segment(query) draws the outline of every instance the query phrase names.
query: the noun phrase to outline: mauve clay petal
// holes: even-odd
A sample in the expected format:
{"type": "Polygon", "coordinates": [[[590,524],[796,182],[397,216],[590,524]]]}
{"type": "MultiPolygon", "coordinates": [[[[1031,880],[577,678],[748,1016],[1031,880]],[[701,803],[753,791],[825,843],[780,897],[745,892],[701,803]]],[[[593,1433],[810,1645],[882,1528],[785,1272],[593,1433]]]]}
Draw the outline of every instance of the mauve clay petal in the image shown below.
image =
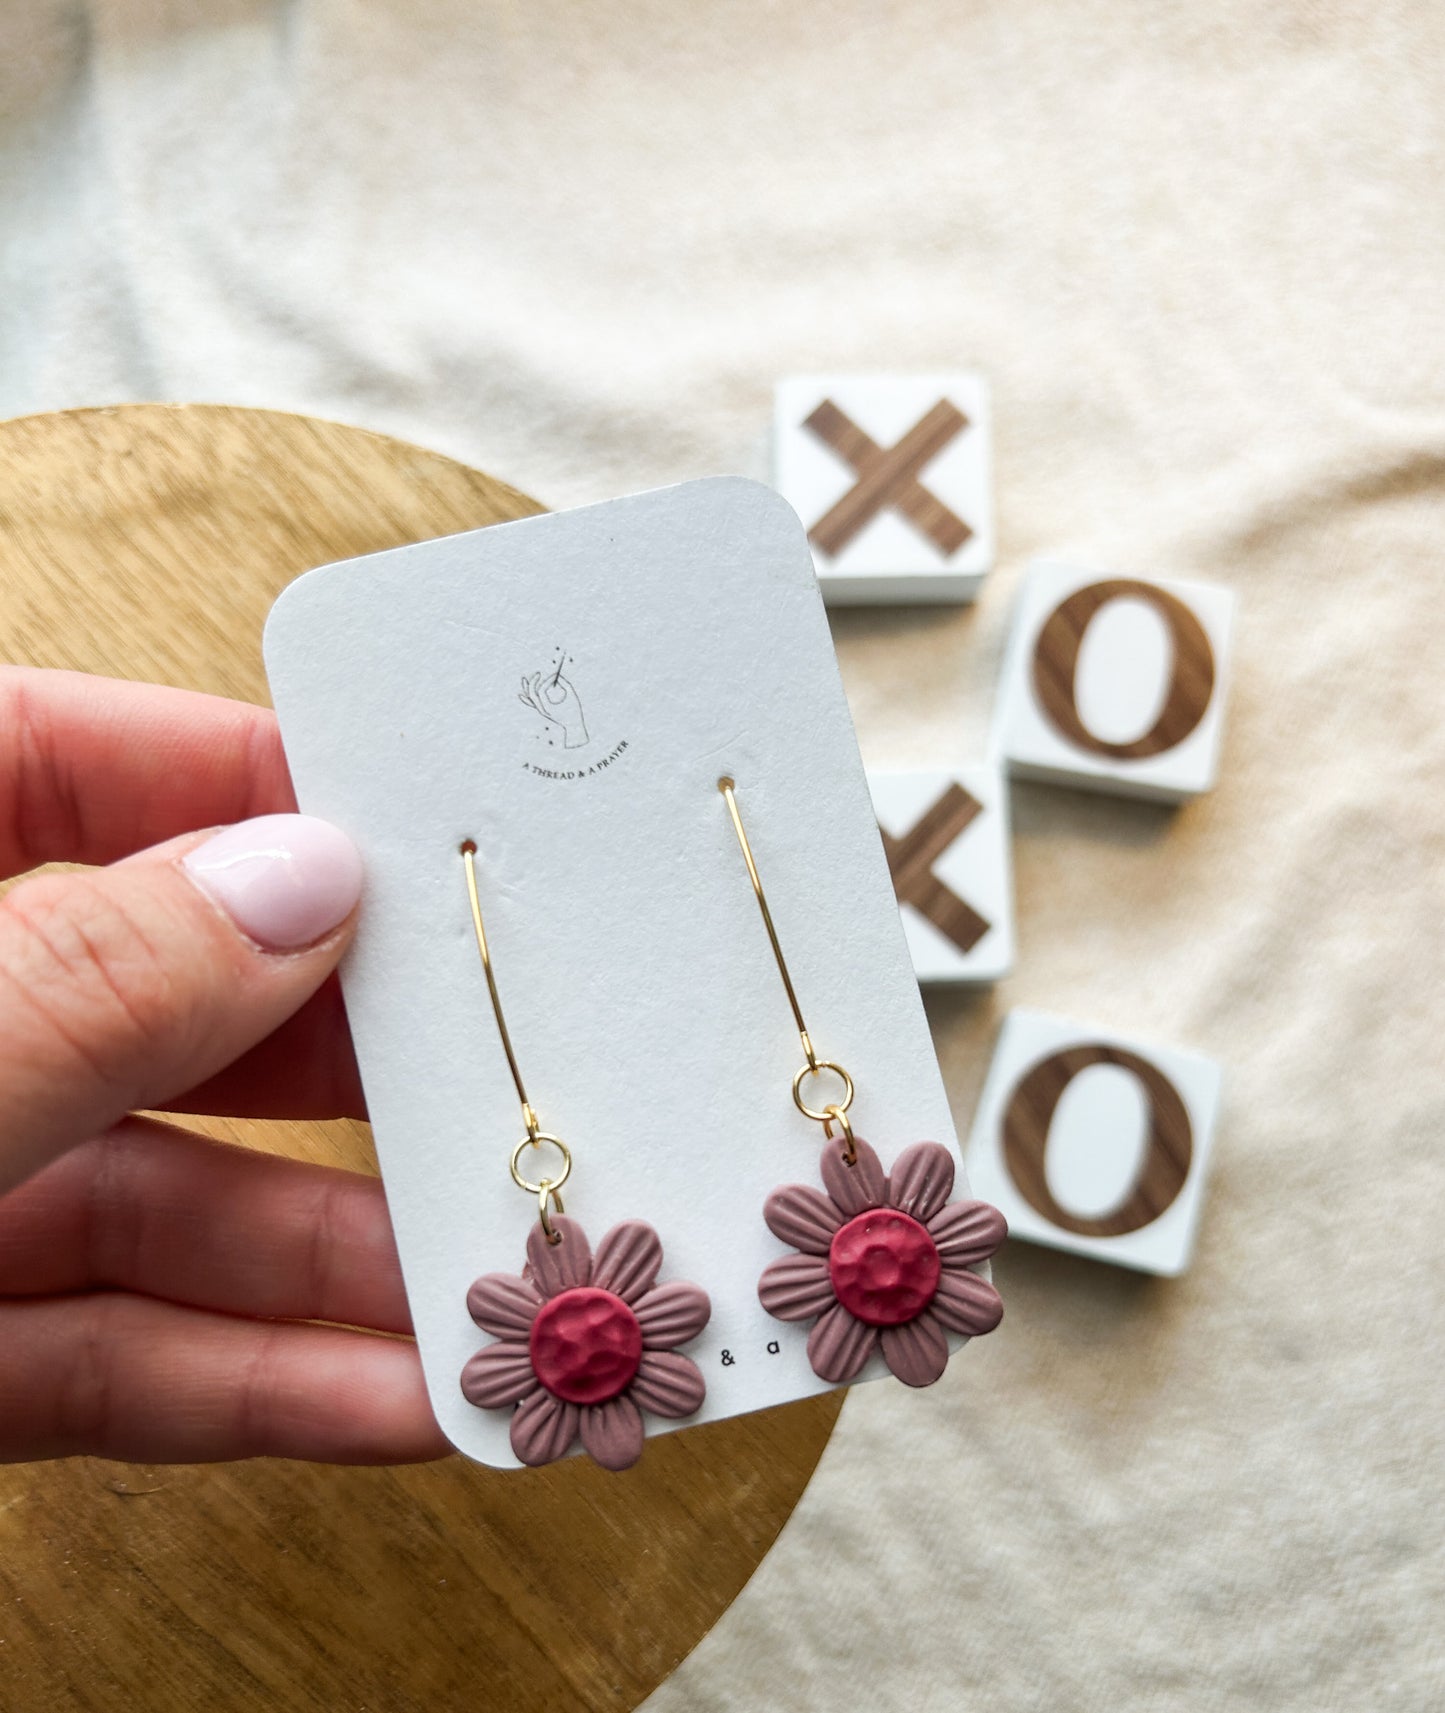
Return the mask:
{"type": "Polygon", "coordinates": [[[912,1321],[883,1329],[881,1336],[882,1353],[893,1375],[911,1387],[924,1387],[936,1382],[946,1367],[950,1352],[943,1329],[931,1310],[926,1310],[912,1321]]]}
{"type": "Polygon", "coordinates": [[[707,1293],[695,1285],[680,1280],[662,1285],[648,1292],[632,1305],[642,1333],[644,1349],[671,1350],[696,1338],[710,1319],[711,1305],[707,1293]]]}
{"type": "Polygon", "coordinates": [[[705,1382],[696,1362],[676,1352],[645,1351],[628,1395],[640,1406],[664,1417],[679,1418],[691,1415],[701,1407],[706,1393],[705,1382]]]}
{"type": "Polygon", "coordinates": [[[461,1390],[469,1402],[481,1408],[498,1409],[517,1403],[539,1385],[526,1343],[503,1341],[485,1348],[469,1359],[461,1372],[461,1390]]]}
{"type": "Polygon", "coordinates": [[[542,1301],[532,1286],[517,1276],[501,1273],[493,1273],[478,1278],[468,1291],[467,1306],[474,1321],[486,1331],[500,1338],[526,1339],[542,1301]]]}
{"type": "Polygon", "coordinates": [[[905,1149],[895,1162],[889,1176],[889,1203],[924,1224],[942,1209],[953,1189],[955,1174],[954,1161],[949,1151],[937,1142],[920,1142],[905,1149]]]}
{"type": "Polygon", "coordinates": [[[853,1380],[877,1347],[878,1329],[859,1321],[840,1304],[836,1303],[818,1320],[809,1337],[806,1351],[814,1371],[827,1382],[837,1384],[853,1380]]]}
{"type": "Polygon", "coordinates": [[[596,1463],[611,1471],[626,1470],[637,1462],[643,1449],[644,1437],[642,1418],[637,1405],[625,1394],[606,1403],[587,1407],[581,1412],[580,1429],[583,1447],[596,1463]]]}
{"type": "Polygon", "coordinates": [[[518,1406],[511,1420],[510,1439],[513,1452],[523,1464],[536,1467],[555,1461],[567,1454],[578,1432],[580,1411],[575,1404],[566,1403],[539,1387],[537,1392],[529,1396],[518,1406]]]}
{"type": "Polygon", "coordinates": [[[630,1304],[648,1291],[654,1283],[663,1258],[662,1244],[655,1230],[643,1221],[629,1220],[620,1223],[607,1232],[599,1244],[593,1262],[590,1282],[592,1286],[610,1291],[630,1304]]]}
{"type": "Polygon", "coordinates": [[[825,1312],[836,1300],[826,1259],[820,1256],[801,1254],[784,1257],[770,1264],[759,1279],[758,1294],[761,1304],[770,1315],[787,1322],[807,1320],[825,1312]]]}
{"type": "Polygon", "coordinates": [[[978,1201],[952,1203],[925,1223],[935,1242],[945,1269],[971,1266],[991,1257],[1007,1237],[1007,1225],[1003,1215],[991,1205],[978,1201]]]}
{"type": "Polygon", "coordinates": [[[809,1186],[787,1184],[774,1191],[764,1203],[763,1216],[769,1228],[778,1239],[805,1253],[826,1256],[833,1236],[843,1222],[838,1209],[819,1191],[809,1186]]]}
{"type": "Polygon", "coordinates": [[[991,1332],[1003,1318],[1003,1305],[996,1289],[987,1281],[970,1271],[945,1268],[930,1310],[947,1329],[970,1336],[980,1336],[991,1332]]]}
{"type": "Polygon", "coordinates": [[[561,1216],[554,1216],[550,1222],[562,1241],[550,1244],[539,1220],[531,1225],[526,1244],[528,1266],[523,1276],[547,1300],[565,1290],[590,1283],[592,1253],[584,1230],[577,1221],[561,1216]]]}
{"type": "Polygon", "coordinates": [[[855,1137],[855,1161],[851,1167],[845,1161],[846,1144],[840,1136],[827,1142],[822,1152],[820,1166],[823,1183],[828,1194],[839,1210],[848,1218],[884,1205],[888,1196],[888,1180],[877,1154],[867,1142],[855,1137]]]}

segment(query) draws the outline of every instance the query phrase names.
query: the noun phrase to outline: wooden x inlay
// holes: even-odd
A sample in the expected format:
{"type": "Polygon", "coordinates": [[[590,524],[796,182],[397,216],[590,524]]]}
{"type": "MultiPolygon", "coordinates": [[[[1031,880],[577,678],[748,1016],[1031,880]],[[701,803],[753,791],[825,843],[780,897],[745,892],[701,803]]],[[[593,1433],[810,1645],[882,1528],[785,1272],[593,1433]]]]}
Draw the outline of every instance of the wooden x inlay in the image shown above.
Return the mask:
{"type": "Polygon", "coordinates": [[[967,955],[989,930],[991,924],[932,873],[932,865],[956,841],[982,810],[982,805],[961,785],[954,781],[906,834],[897,837],[882,830],[884,846],[898,901],[912,905],[967,955]]]}
{"type": "Polygon", "coordinates": [[[836,556],[880,510],[892,507],[903,514],[946,555],[954,554],[973,534],[971,528],[917,479],[919,471],[968,426],[968,419],[948,399],[942,399],[891,448],[881,448],[832,401],[825,399],[802,424],[854,468],[858,481],[808,532],[809,538],[831,556],[836,556]]]}

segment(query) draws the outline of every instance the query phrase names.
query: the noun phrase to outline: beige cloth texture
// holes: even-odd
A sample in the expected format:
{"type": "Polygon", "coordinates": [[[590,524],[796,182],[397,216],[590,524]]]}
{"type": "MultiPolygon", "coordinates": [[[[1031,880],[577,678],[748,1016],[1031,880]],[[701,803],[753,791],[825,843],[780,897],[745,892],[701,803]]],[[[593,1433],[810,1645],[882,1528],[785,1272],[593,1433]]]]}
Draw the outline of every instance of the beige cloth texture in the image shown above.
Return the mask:
{"type": "Polygon", "coordinates": [[[834,625],[867,761],[942,766],[983,748],[1011,596],[1031,556],[1230,584],[1241,601],[1220,788],[1179,812],[1041,786],[1016,789],[1018,973],[982,997],[932,993],[928,1006],[960,1129],[966,1131],[1002,1014],[1021,1003],[1204,1050],[1227,1066],[1225,1109],[1193,1267],[1169,1282],[1015,1243],[996,1266],[1008,1317],[925,1394],[882,1383],[855,1392],[806,1497],[749,1588],[648,1709],[656,1713],[790,1709],[1409,1710],[1445,1706],[1441,990],[1445,825],[1441,563],[1445,550],[1445,345],[1441,325],[1445,15],[1432,0],[1147,6],[1140,0],[560,4],[560,0],[250,0],[16,0],[0,14],[0,408],[8,413],[130,398],[223,400],[334,415],[445,448],[561,506],[719,470],[763,474],[771,382],[794,370],[983,368],[996,388],[1000,564],[974,609],[847,612],[834,625]]]}

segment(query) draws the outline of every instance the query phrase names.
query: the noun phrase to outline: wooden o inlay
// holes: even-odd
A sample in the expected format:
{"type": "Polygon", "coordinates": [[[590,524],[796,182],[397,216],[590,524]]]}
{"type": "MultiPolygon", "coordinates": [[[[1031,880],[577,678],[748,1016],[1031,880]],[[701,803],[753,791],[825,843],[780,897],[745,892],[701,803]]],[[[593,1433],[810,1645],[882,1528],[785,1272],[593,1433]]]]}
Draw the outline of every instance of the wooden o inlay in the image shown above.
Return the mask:
{"type": "MultiPolygon", "coordinates": [[[[614,1476],[582,1456],[532,1471],[500,1472],[463,1461],[369,1470],[260,1459],[232,1464],[145,1468],[84,1458],[0,1469],[0,1606],[5,1612],[1,1705],[67,1713],[145,1706],[149,1713],[306,1713],[337,1706],[457,1713],[484,1705],[525,1713],[562,1707],[609,1713],[635,1708],[702,1637],[752,1574],[802,1493],[844,1400],[843,1391],[649,1440],[637,1469],[614,1476]]],[[[37,416],[0,425],[0,659],[148,680],[265,702],[259,636],[279,590],[310,566],[535,513],[542,508],[507,485],[437,454],[352,427],[278,412],[207,406],[132,406],[37,416]]],[[[185,1120],[211,1135],[323,1163],[376,1170],[365,1125],[185,1120]]],[[[763,1336],[735,1353],[737,1363],[771,1361],[763,1336]]]]}
{"type": "Polygon", "coordinates": [[[1159,755],[1177,746],[1195,730],[1209,707],[1215,680],[1214,654],[1206,632],[1190,608],[1171,593],[1155,585],[1129,579],[1106,579],[1077,590],[1054,609],[1040,630],[1032,653],[1033,686],[1041,709],[1062,736],[1084,750],[1113,759],[1139,760],[1159,755]],[[1168,694],[1152,727],[1138,738],[1120,744],[1100,738],[1083,723],[1076,701],[1076,674],[1083,637],[1093,619],[1109,602],[1128,597],[1150,606],[1164,621],[1172,638],[1173,658],[1168,694]]]}
{"type": "Polygon", "coordinates": [[[1153,1063],[1125,1049],[1096,1043],[1059,1050],[1032,1067],[1016,1085],[1006,1105],[1003,1121],[1003,1155],[1006,1168],[1021,1196],[1036,1212],[1062,1230],[1086,1237],[1119,1237],[1153,1223],[1173,1204],[1187,1181],[1192,1155],[1192,1126],[1183,1101],[1173,1084],[1153,1063]],[[1108,1213],[1093,1217],[1078,1216],[1063,1207],[1054,1197],[1047,1183],[1046,1155],[1053,1118],[1062,1094],[1077,1075],[1095,1065],[1114,1065],[1136,1076],[1145,1091],[1150,1112],[1144,1161],[1126,1197],[1108,1213]]]}

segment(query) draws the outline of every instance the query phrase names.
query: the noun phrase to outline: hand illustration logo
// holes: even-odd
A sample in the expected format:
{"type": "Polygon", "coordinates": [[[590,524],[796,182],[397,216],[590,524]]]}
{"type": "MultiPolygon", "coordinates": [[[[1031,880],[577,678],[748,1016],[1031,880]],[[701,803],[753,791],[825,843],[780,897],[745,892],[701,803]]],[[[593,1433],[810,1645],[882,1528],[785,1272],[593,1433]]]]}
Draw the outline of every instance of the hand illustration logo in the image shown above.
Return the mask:
{"type": "Polygon", "coordinates": [[[560,659],[555,670],[524,675],[519,700],[532,708],[546,720],[561,729],[565,749],[584,748],[589,739],[581,702],[573,685],[562,673],[560,659]]]}

